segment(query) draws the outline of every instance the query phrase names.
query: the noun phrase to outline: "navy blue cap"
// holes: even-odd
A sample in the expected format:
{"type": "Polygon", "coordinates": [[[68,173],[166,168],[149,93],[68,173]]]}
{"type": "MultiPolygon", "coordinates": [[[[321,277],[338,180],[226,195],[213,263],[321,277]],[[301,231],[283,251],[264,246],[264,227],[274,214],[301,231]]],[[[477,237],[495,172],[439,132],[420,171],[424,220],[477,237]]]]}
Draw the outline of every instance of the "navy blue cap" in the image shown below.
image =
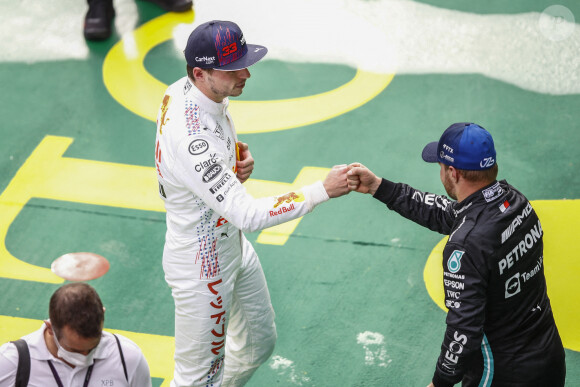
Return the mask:
{"type": "Polygon", "coordinates": [[[422,153],[422,157],[424,161],[434,163],[439,162],[463,170],[485,170],[491,168],[496,162],[496,153],[493,140],[491,134],[481,126],[473,123],[455,123],[446,129],[438,142],[431,142],[425,146],[422,153]]]}
{"type": "Polygon", "coordinates": [[[205,69],[211,69],[232,71],[246,68],[254,64],[264,57],[267,52],[267,48],[263,46],[251,44],[247,44],[242,32],[237,24],[229,21],[224,21],[214,20],[202,24],[195,28],[190,35],[184,52],[187,63],[190,67],[197,67],[205,69]]]}

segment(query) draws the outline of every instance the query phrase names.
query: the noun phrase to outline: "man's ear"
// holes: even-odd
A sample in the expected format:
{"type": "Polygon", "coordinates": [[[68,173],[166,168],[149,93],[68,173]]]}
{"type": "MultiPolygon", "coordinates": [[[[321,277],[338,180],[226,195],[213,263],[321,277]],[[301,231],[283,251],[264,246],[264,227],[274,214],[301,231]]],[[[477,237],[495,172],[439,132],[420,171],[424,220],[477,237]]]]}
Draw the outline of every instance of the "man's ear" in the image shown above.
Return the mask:
{"type": "Polygon", "coordinates": [[[44,322],[47,327],[48,331],[48,332],[50,335],[54,335],[54,331],[53,331],[51,322],[47,320],[44,321],[44,322]]]}
{"type": "Polygon", "coordinates": [[[458,170],[452,166],[449,166],[449,168],[453,182],[457,184],[460,178],[460,174],[458,170]]]}
{"type": "Polygon", "coordinates": [[[204,73],[201,68],[197,67],[194,67],[192,73],[194,77],[195,82],[196,81],[204,78],[204,73]]]}

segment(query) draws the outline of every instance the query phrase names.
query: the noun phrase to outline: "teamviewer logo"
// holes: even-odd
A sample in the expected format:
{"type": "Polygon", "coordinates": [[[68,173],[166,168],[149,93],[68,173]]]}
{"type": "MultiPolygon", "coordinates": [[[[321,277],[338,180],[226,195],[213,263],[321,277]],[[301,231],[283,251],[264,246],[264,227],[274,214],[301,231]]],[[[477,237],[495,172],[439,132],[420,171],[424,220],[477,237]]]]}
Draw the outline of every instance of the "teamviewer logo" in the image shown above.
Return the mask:
{"type": "Polygon", "coordinates": [[[505,283],[505,297],[506,299],[511,297],[517,294],[521,291],[520,277],[520,273],[516,273],[515,275],[508,279],[505,283]]]}

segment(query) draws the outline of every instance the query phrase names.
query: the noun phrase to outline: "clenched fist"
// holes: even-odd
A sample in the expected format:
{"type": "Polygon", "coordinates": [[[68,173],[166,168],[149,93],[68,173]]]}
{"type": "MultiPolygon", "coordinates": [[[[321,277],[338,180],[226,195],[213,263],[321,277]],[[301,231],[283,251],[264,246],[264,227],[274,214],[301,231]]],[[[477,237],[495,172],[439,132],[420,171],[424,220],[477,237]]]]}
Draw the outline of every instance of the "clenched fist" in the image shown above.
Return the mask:
{"type": "Polygon", "coordinates": [[[346,164],[333,166],[324,181],[323,184],[329,197],[334,198],[347,194],[350,192],[347,181],[347,176],[348,168],[346,164]]]}
{"type": "Polygon", "coordinates": [[[374,195],[381,183],[382,179],[378,177],[366,167],[360,163],[353,163],[348,166],[347,181],[348,179],[348,186],[350,190],[355,191],[362,193],[367,193],[374,195]]]}

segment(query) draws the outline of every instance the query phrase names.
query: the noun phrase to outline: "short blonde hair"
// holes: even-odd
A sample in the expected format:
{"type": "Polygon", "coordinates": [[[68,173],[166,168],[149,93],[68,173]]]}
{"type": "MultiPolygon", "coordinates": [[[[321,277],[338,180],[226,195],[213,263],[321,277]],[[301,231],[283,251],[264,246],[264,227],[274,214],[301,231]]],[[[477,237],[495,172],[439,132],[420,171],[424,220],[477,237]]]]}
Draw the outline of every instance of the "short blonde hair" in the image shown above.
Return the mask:
{"type": "MultiPolygon", "coordinates": [[[[492,167],[488,169],[476,171],[474,170],[465,170],[457,169],[463,178],[471,182],[492,182],[496,180],[498,173],[498,167],[497,163],[492,167]]],[[[450,167],[444,164],[445,171],[450,167]]]]}

